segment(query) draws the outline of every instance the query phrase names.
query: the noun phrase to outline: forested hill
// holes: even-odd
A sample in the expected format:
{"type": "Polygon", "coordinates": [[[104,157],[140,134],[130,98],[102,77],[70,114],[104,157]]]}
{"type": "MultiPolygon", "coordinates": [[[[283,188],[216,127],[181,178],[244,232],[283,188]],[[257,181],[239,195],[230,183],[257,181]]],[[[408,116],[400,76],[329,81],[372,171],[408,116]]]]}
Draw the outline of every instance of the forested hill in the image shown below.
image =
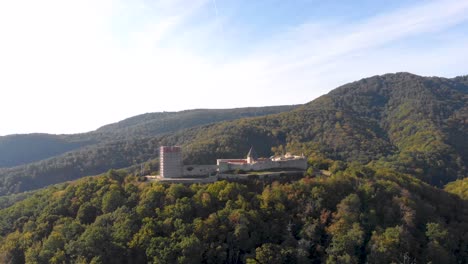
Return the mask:
{"type": "Polygon", "coordinates": [[[413,174],[427,182],[436,185],[442,185],[457,178],[466,176],[468,160],[468,88],[465,76],[452,79],[432,77],[423,77],[407,73],[399,73],[371,77],[342,86],[319,98],[293,111],[264,117],[226,122],[181,133],[171,138],[180,144],[185,143],[188,151],[187,162],[206,163],[218,157],[240,157],[252,144],[264,157],[271,154],[271,147],[281,146],[277,151],[285,149],[298,153],[305,152],[312,158],[329,158],[333,160],[356,161],[363,163],[372,162],[379,166],[392,168],[402,172],[413,174]]]}
{"type": "Polygon", "coordinates": [[[109,171],[105,176],[91,177],[41,190],[26,199],[0,211],[0,263],[7,263],[194,263],[292,263],[368,263],[372,264],[409,263],[465,263],[468,259],[468,203],[456,196],[430,186],[410,176],[354,164],[343,170],[338,170],[330,177],[305,178],[296,182],[271,184],[254,180],[240,183],[222,181],[210,184],[185,186],[180,184],[165,185],[137,182],[136,177],[117,171],[109,171]]]}
{"type": "Polygon", "coordinates": [[[23,134],[21,135],[12,135],[0,137],[0,168],[5,167],[10,167],[28,163],[54,156],[96,142],[91,139],[79,139],[75,140],[73,137],[65,135],[35,134],[23,134]]]}
{"type": "Polygon", "coordinates": [[[202,109],[188,110],[177,112],[165,112],[149,113],[129,118],[114,124],[107,125],[89,133],[67,135],[33,134],[12,135],[0,137],[0,168],[5,167],[11,167],[29,163],[45,159],[62,154],[68,151],[75,150],[85,146],[100,144],[112,141],[123,141],[140,137],[152,137],[175,132],[179,130],[211,123],[242,118],[259,116],[277,113],[291,110],[297,107],[297,105],[284,106],[254,107],[228,109],[202,109]]]}
{"type": "MultiPolygon", "coordinates": [[[[51,184],[76,179],[83,176],[99,174],[112,168],[124,168],[157,158],[159,145],[183,144],[186,163],[214,164],[216,158],[243,157],[251,145],[263,156],[289,151],[306,154],[312,162],[320,161],[325,169],[336,161],[368,163],[413,175],[431,184],[439,186],[467,175],[468,153],[468,77],[453,78],[423,77],[407,73],[398,73],[371,77],[345,85],[307,104],[289,111],[287,106],[279,109],[278,114],[245,118],[190,128],[194,115],[205,121],[204,110],[176,113],[178,118],[168,118],[165,114],[146,114],[102,128],[92,134],[96,138],[104,139],[100,143],[86,146],[59,156],[38,162],[12,168],[0,169],[0,195],[35,189],[51,184]],[[175,128],[176,132],[160,135],[169,127],[175,128]],[[162,123],[151,121],[153,115],[162,123]]],[[[233,119],[245,115],[234,110],[229,116],[233,119]]],[[[268,114],[268,109],[260,113],[268,114]]]]}
{"type": "Polygon", "coordinates": [[[287,105],[288,106],[253,107],[230,109],[199,109],[176,112],[167,112],[149,113],[132,117],[116,123],[104,126],[95,131],[97,133],[108,133],[114,136],[124,137],[147,136],[155,136],[205,124],[231,120],[249,117],[263,116],[292,110],[299,105],[287,105]]]}
{"type": "Polygon", "coordinates": [[[147,142],[153,138],[165,134],[188,128],[222,121],[248,117],[253,117],[287,111],[299,107],[296,105],[286,106],[254,107],[230,109],[199,109],[176,112],[150,113],[133,117],[114,124],[107,125],[95,131],[80,134],[66,135],[32,134],[4,136],[0,138],[0,195],[34,189],[55,183],[78,178],[83,176],[101,173],[113,167],[120,168],[130,166],[137,162],[142,162],[155,157],[157,147],[147,142]],[[152,147],[156,149],[147,150],[152,147]]]}

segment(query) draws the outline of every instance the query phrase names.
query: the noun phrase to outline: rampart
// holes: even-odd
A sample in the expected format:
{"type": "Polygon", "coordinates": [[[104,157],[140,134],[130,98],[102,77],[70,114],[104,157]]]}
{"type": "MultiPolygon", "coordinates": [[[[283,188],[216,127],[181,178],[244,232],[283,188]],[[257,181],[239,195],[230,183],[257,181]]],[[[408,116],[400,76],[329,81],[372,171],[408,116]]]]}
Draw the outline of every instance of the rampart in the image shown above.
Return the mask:
{"type": "Polygon", "coordinates": [[[287,169],[291,169],[306,170],[307,168],[307,160],[304,158],[297,158],[299,159],[282,160],[276,161],[268,160],[258,161],[254,163],[248,164],[250,163],[238,163],[226,162],[223,160],[218,160],[218,172],[223,173],[231,171],[240,170],[248,172],[249,171],[258,171],[287,169]]]}
{"type": "Polygon", "coordinates": [[[217,165],[187,165],[183,166],[183,177],[195,177],[206,176],[215,175],[217,172],[217,165]]]}

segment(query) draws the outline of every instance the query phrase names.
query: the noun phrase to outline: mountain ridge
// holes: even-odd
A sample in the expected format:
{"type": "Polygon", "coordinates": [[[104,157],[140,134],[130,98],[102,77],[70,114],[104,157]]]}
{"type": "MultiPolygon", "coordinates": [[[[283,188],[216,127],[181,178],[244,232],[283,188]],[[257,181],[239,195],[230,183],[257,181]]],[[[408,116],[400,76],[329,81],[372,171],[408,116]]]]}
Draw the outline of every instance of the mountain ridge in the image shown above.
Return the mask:
{"type": "MultiPolygon", "coordinates": [[[[1,171],[0,194],[29,190],[28,184],[36,184],[41,179],[74,179],[103,172],[111,168],[123,168],[157,158],[159,145],[183,145],[185,153],[185,163],[212,164],[218,158],[243,157],[252,144],[262,156],[269,156],[275,152],[288,151],[307,154],[311,163],[321,160],[368,163],[394,169],[399,172],[411,174],[434,185],[440,186],[466,175],[468,142],[464,139],[468,137],[468,77],[445,78],[435,77],[424,77],[408,73],[397,73],[374,76],[343,85],[323,96],[291,110],[269,115],[257,116],[177,129],[173,132],[162,135],[123,137],[113,141],[106,141],[94,147],[90,146],[49,160],[1,171]]],[[[101,132],[102,137],[113,137],[101,132]]]]}
{"type": "MultiPolygon", "coordinates": [[[[317,148],[333,159],[366,162],[380,160],[381,163],[393,163],[392,166],[411,166],[432,168],[430,162],[441,162],[436,171],[425,171],[418,173],[421,178],[428,174],[426,181],[439,185],[447,181],[435,174],[449,175],[457,171],[451,180],[466,175],[467,156],[465,150],[468,142],[462,139],[468,136],[467,122],[468,110],[468,86],[453,79],[432,77],[428,78],[406,73],[402,73],[366,78],[340,87],[295,110],[277,115],[273,118],[269,116],[256,118],[248,124],[234,121],[220,124],[215,128],[200,132],[191,142],[202,141],[205,145],[211,141],[214,148],[206,150],[194,143],[187,143],[191,148],[203,150],[194,154],[191,161],[200,162],[195,157],[204,151],[216,152],[219,148],[215,138],[223,138],[224,142],[234,139],[243,140],[233,135],[229,135],[229,130],[234,130],[236,126],[244,126],[257,131],[256,137],[285,146],[292,143],[307,144],[316,143],[317,148]],[[260,130],[273,132],[273,136],[260,130]],[[444,167],[448,167],[446,172],[444,167]]],[[[242,150],[228,151],[218,151],[217,156],[230,155],[244,151],[250,142],[244,142],[242,150]]],[[[272,154],[265,150],[262,155],[272,154]]],[[[291,145],[291,150],[301,151],[294,149],[291,145]]]]}
{"type": "Polygon", "coordinates": [[[130,135],[147,136],[155,136],[190,127],[244,117],[257,116],[291,110],[299,105],[284,105],[282,106],[248,107],[244,108],[222,109],[197,109],[172,112],[162,112],[148,113],[128,118],[121,121],[103,126],[96,130],[84,133],[70,134],[55,134],[37,133],[8,135],[0,137],[0,168],[11,167],[46,159],[74,150],[91,145],[99,144],[109,141],[121,140],[130,135]],[[142,117],[148,117],[144,120],[141,120],[142,117]],[[130,123],[132,125],[124,125],[130,123]]]}

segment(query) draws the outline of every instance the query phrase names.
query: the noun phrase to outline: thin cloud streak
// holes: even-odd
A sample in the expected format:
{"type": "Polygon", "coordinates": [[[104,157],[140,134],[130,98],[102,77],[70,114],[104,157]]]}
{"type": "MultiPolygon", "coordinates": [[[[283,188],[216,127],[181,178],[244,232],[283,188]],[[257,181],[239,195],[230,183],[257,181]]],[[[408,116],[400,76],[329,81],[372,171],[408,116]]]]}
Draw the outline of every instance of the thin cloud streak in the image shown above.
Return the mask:
{"type": "Polygon", "coordinates": [[[348,25],[344,24],[335,25],[330,27],[326,24],[319,25],[315,23],[310,25],[306,24],[301,25],[287,33],[274,39],[285,39],[284,43],[276,44],[273,48],[267,47],[262,47],[258,50],[268,50],[270,54],[277,54],[263,59],[267,60],[269,65],[278,65],[271,70],[268,75],[275,75],[282,72],[294,70],[303,67],[313,67],[353,53],[380,47],[403,38],[439,31],[467,20],[468,16],[468,1],[436,1],[420,6],[398,10],[389,14],[384,14],[368,19],[357,24],[348,25]],[[315,35],[321,36],[315,40],[315,35]],[[304,35],[310,37],[305,39],[304,35]]]}

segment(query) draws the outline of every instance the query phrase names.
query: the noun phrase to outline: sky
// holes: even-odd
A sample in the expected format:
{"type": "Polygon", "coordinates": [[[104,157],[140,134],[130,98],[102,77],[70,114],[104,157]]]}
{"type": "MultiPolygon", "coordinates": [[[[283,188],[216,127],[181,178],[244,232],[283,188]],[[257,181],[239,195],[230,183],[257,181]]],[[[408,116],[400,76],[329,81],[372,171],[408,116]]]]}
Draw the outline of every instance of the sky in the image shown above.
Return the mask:
{"type": "Polygon", "coordinates": [[[198,108],[226,108],[306,103],[345,83],[380,74],[404,71],[426,76],[454,77],[468,74],[468,0],[394,0],[390,1],[256,0],[43,0],[0,0],[0,135],[38,132],[59,134],[91,131],[103,125],[148,112],[173,111],[198,108]]]}

